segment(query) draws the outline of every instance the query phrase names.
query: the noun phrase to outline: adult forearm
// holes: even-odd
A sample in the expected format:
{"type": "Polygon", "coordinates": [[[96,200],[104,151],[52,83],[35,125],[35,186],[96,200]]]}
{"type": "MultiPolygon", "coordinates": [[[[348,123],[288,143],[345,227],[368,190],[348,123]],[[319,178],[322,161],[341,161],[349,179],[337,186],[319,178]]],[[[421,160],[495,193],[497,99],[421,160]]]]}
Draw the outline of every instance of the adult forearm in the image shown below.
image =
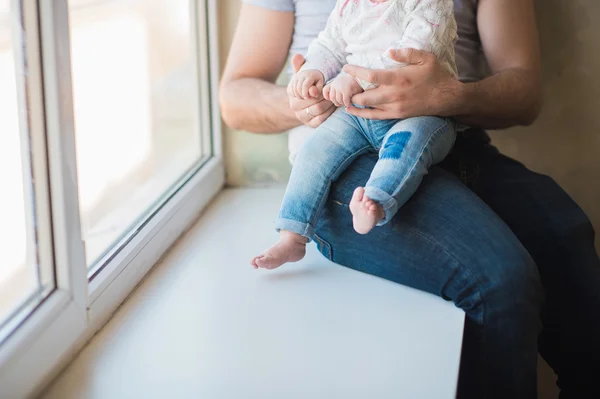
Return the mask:
{"type": "Polygon", "coordinates": [[[522,69],[509,69],[496,74],[481,81],[473,83],[461,84],[455,94],[455,100],[449,102],[447,114],[453,115],[460,124],[486,129],[502,129],[520,125],[529,125],[533,123],[539,114],[541,106],[541,92],[538,74],[522,69]]]}
{"type": "Polygon", "coordinates": [[[300,125],[300,121],[295,116],[289,105],[289,100],[286,88],[263,80],[252,78],[244,78],[227,82],[223,82],[220,89],[220,100],[223,119],[231,128],[240,129],[256,133],[278,133],[300,125]]]}

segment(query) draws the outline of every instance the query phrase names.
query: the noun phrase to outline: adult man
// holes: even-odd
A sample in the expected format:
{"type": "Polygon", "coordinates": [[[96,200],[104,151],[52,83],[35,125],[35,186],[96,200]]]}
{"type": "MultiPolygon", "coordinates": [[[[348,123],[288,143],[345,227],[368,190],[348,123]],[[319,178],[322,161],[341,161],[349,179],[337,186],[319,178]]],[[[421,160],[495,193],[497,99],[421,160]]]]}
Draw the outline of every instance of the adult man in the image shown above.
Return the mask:
{"type": "MultiPolygon", "coordinates": [[[[377,89],[353,97],[353,103],[370,108],[351,109],[358,115],[374,119],[388,119],[427,115],[450,116],[472,128],[460,134],[451,156],[440,167],[434,167],[413,198],[400,211],[389,226],[380,227],[363,237],[353,234],[347,205],[353,189],[366,181],[377,157],[366,155],[358,159],[332,187],[330,199],[315,232],[320,252],[337,263],[451,299],[467,313],[458,397],[535,398],[538,340],[540,352],[558,374],[562,398],[600,397],[600,387],[593,381],[599,370],[586,366],[587,358],[600,358],[600,262],[593,245],[594,232],[588,218],[558,185],[551,180],[498,153],[483,130],[532,124],[540,109],[540,73],[539,50],[532,0],[455,0],[459,39],[456,48],[460,82],[447,73],[431,54],[408,49],[394,53],[395,60],[409,65],[396,70],[372,71],[356,67],[346,67],[349,74],[380,85],[377,89]]],[[[245,0],[221,88],[221,100],[225,122],[250,131],[274,133],[293,128],[290,142],[292,157],[311,130],[300,123],[315,128],[335,110],[332,104],[323,100],[289,101],[285,88],[273,84],[289,54],[302,53],[323,26],[336,0],[245,0]]],[[[303,60],[298,56],[292,61],[297,69],[303,60]]]]}

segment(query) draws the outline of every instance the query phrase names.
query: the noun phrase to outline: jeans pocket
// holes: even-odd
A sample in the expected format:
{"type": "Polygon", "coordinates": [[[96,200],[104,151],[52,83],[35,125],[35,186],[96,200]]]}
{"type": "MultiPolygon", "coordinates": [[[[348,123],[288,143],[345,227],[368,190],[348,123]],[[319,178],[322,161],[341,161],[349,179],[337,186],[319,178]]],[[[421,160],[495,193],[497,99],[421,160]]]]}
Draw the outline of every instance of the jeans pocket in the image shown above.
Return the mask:
{"type": "Polygon", "coordinates": [[[318,250],[322,253],[321,254],[331,261],[333,261],[332,247],[331,246],[328,242],[320,237],[316,234],[314,236],[314,241],[316,242],[318,250]]]}

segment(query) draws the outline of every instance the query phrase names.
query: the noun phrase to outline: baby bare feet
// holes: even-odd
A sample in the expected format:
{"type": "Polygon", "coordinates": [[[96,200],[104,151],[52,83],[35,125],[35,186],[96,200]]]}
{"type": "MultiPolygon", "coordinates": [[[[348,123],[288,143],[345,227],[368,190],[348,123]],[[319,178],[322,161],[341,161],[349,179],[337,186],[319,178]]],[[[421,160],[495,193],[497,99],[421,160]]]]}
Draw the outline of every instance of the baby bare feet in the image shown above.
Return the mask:
{"type": "Polygon", "coordinates": [[[282,230],[280,234],[280,241],[259,256],[252,259],[251,264],[255,269],[261,268],[270,270],[277,268],[285,263],[292,262],[296,262],[300,260],[305,256],[306,250],[307,239],[301,235],[287,231],[282,230]]]}
{"type": "Polygon", "coordinates": [[[367,234],[384,218],[385,214],[382,206],[378,203],[370,199],[365,195],[365,191],[363,187],[359,187],[354,192],[350,205],[350,210],[353,216],[353,225],[356,232],[360,234],[367,234]]]}

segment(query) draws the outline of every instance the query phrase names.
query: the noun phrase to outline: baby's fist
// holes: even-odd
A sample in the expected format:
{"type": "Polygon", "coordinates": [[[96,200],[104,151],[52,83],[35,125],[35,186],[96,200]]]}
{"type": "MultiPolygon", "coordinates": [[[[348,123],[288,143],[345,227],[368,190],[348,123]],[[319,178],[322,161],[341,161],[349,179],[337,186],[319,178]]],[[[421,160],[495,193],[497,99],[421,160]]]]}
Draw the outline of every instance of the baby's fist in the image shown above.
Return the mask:
{"type": "Polygon", "coordinates": [[[348,107],[352,105],[351,101],[353,96],[363,91],[363,90],[356,80],[348,74],[342,73],[324,88],[323,93],[324,98],[334,103],[338,108],[343,106],[348,107]]]}
{"type": "Polygon", "coordinates": [[[304,70],[295,74],[288,86],[288,96],[306,100],[312,98],[317,98],[321,95],[324,84],[324,76],[319,70],[304,70]]]}

